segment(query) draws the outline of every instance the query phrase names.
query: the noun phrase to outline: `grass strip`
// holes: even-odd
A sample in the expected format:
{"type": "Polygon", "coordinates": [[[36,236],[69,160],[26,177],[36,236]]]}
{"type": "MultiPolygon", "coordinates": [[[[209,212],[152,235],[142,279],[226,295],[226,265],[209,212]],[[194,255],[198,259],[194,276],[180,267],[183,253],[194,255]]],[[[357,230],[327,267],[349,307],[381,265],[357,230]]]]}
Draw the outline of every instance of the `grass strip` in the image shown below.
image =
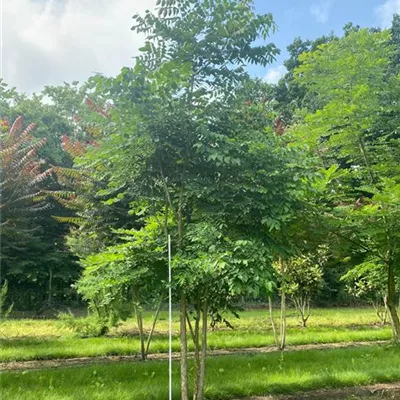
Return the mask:
{"type": "MultiPolygon", "coordinates": [[[[219,400],[258,395],[292,393],[303,390],[352,386],[400,381],[400,348],[395,346],[372,346],[365,348],[355,348],[275,353],[248,356],[227,356],[210,358],[207,363],[207,380],[206,393],[207,399],[219,400]]],[[[86,400],[137,400],[141,399],[158,400],[167,398],[168,388],[168,363],[164,361],[142,363],[127,363],[19,372],[2,372],[1,377],[2,396],[10,400],[71,400],[75,399],[86,400]]],[[[174,384],[174,399],[179,399],[179,364],[174,362],[173,378],[174,384]]],[[[190,363],[192,375],[194,369],[190,363]]]]}

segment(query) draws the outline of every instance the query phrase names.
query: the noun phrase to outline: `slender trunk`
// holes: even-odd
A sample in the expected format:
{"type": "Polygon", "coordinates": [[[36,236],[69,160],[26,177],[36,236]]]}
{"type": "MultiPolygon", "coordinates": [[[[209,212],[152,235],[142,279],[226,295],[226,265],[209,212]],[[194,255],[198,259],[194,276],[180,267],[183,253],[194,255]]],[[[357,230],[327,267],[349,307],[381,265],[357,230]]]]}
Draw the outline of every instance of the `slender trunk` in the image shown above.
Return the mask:
{"type": "Polygon", "coordinates": [[[201,311],[199,302],[199,298],[196,307],[196,316],[194,332],[194,363],[195,373],[194,382],[193,399],[198,400],[198,396],[200,376],[200,345],[199,347],[200,325],[201,311]]]}
{"type": "Polygon", "coordinates": [[[285,271],[285,265],[281,258],[280,262],[281,276],[282,280],[281,289],[281,323],[280,336],[281,334],[280,341],[280,350],[284,350],[285,346],[286,338],[286,292],[285,271]]]}
{"type": "Polygon", "coordinates": [[[387,304],[388,310],[391,318],[392,324],[393,334],[393,338],[396,342],[400,340],[400,321],[397,312],[395,304],[395,280],[394,269],[393,265],[390,261],[388,264],[388,285],[387,304]]]}
{"type": "Polygon", "coordinates": [[[387,322],[388,312],[387,302],[387,298],[386,294],[383,298],[384,308],[384,316],[383,323],[385,326],[387,322]]]}
{"type": "Polygon", "coordinates": [[[305,307],[306,307],[305,303],[302,303],[301,306],[301,314],[302,328],[305,328],[306,326],[306,320],[305,307]]]}
{"type": "Polygon", "coordinates": [[[307,327],[307,322],[310,315],[310,301],[307,299],[302,299],[301,301],[301,305],[300,310],[301,308],[301,313],[302,327],[305,328],[307,327]]]}
{"type": "Polygon", "coordinates": [[[52,302],[52,288],[53,274],[53,270],[50,266],[49,273],[49,278],[48,295],[48,304],[50,305],[52,302]]]}
{"type": "Polygon", "coordinates": [[[147,340],[145,352],[146,359],[149,351],[150,345],[154,332],[155,328],[158,318],[162,303],[162,299],[160,300],[155,313],[152,326],[147,340]]]}
{"type": "Polygon", "coordinates": [[[180,302],[180,344],[181,352],[180,357],[181,379],[181,400],[188,400],[188,357],[187,340],[186,317],[187,309],[186,298],[184,292],[182,292],[180,302]]]}
{"type": "Polygon", "coordinates": [[[197,400],[203,400],[204,398],[205,377],[206,369],[207,344],[207,331],[208,325],[207,320],[208,312],[207,289],[206,290],[205,297],[203,302],[202,319],[202,341],[201,345],[200,368],[200,372],[198,388],[198,393],[197,400]]]}
{"type": "Polygon", "coordinates": [[[140,349],[141,359],[142,361],[146,360],[146,355],[144,338],[143,325],[143,320],[142,311],[140,305],[140,298],[139,291],[137,287],[133,288],[135,307],[135,311],[137,320],[137,324],[139,332],[140,342],[140,349]]]}
{"type": "Polygon", "coordinates": [[[189,329],[192,339],[192,340],[195,345],[195,335],[193,327],[191,322],[189,313],[187,311],[186,315],[187,319],[187,323],[189,327],[189,329]]]}
{"type": "Polygon", "coordinates": [[[275,323],[273,316],[272,301],[270,295],[268,298],[269,310],[269,312],[270,320],[273,332],[275,344],[278,349],[279,347],[279,343],[277,331],[275,323]]]}

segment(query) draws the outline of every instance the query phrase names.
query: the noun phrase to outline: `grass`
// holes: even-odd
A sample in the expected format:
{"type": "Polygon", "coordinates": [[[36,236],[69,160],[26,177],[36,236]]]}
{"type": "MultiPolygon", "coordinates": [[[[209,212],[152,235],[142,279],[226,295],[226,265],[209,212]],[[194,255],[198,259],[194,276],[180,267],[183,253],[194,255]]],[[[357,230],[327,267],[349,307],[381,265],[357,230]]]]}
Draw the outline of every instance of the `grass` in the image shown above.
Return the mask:
{"type": "MultiPolygon", "coordinates": [[[[250,356],[227,356],[210,358],[207,363],[207,376],[206,395],[207,399],[229,399],[254,395],[260,395],[276,393],[294,393],[299,391],[323,388],[331,388],[388,382],[400,380],[400,348],[392,346],[372,346],[367,348],[337,349],[318,351],[302,351],[286,353],[274,353],[250,356]]],[[[1,377],[2,393],[7,400],[70,400],[74,399],[87,400],[134,400],[138,399],[159,400],[167,398],[168,382],[167,361],[141,363],[126,363],[48,370],[17,372],[2,372],[1,377]]],[[[174,390],[173,399],[179,399],[179,364],[174,362],[173,373],[174,390]]]]}
{"type": "MultiPolygon", "coordinates": [[[[32,338],[1,340],[0,362],[26,360],[83,357],[113,355],[133,355],[139,353],[139,342],[137,338],[122,337],[90,338],[84,339],[69,337],[70,338],[50,339],[45,340],[32,338]]],[[[338,329],[333,331],[328,328],[321,329],[311,328],[308,330],[289,330],[287,344],[291,345],[317,343],[329,343],[363,341],[384,340],[390,340],[391,332],[389,328],[377,330],[360,328],[356,330],[338,329]]],[[[251,347],[260,347],[273,345],[273,337],[270,332],[219,331],[210,333],[208,343],[209,349],[229,349],[251,347]]],[[[168,338],[157,336],[152,343],[150,350],[154,353],[163,353],[168,351],[168,338]]],[[[179,344],[178,337],[173,338],[173,351],[179,351],[179,344]]]]}
{"type": "MultiPolygon", "coordinates": [[[[1,326],[1,336],[0,361],[14,361],[111,355],[131,355],[139,353],[139,343],[133,320],[126,321],[108,337],[83,339],[77,337],[69,330],[64,327],[56,320],[7,320],[1,326]]],[[[391,331],[389,326],[383,327],[375,325],[377,321],[373,311],[366,309],[318,309],[314,311],[308,329],[302,329],[294,312],[290,311],[288,317],[288,331],[287,344],[292,345],[318,343],[327,343],[384,340],[391,339],[391,331]]],[[[273,337],[266,310],[250,310],[242,313],[240,319],[231,318],[234,330],[221,327],[217,330],[209,333],[209,349],[227,349],[251,347],[260,347],[273,345],[273,337]]],[[[166,335],[168,327],[167,315],[164,311],[157,326],[157,333],[151,346],[151,352],[157,353],[168,351],[168,339],[166,335]]],[[[151,313],[146,313],[145,319],[147,329],[151,323],[151,313]]],[[[177,335],[173,341],[173,350],[180,350],[177,335]]],[[[174,328],[177,334],[178,324],[178,315],[174,313],[174,328]]]]}
{"type": "MultiPolygon", "coordinates": [[[[379,322],[375,313],[372,309],[366,308],[339,308],[335,309],[317,309],[313,310],[308,325],[310,327],[347,327],[356,326],[375,325],[379,322]]],[[[10,319],[2,323],[0,333],[2,338],[33,337],[37,337],[49,338],[47,337],[73,336],[73,333],[67,328],[63,327],[59,321],[55,319],[10,319]]],[[[238,319],[232,316],[228,319],[236,330],[264,331],[270,328],[270,324],[268,310],[264,309],[249,310],[239,313],[240,318],[238,319]]],[[[121,326],[113,332],[113,336],[128,334],[137,329],[133,318],[121,324],[121,326]]],[[[168,332],[168,313],[162,310],[157,326],[157,332],[168,332]]],[[[295,328],[299,327],[299,320],[294,310],[288,310],[287,321],[288,328],[295,328]]],[[[152,312],[144,312],[144,319],[145,328],[149,329],[152,321],[152,312]]],[[[177,312],[173,312],[173,329],[178,332],[179,326],[179,316],[177,312]]],[[[278,318],[280,312],[276,310],[275,317],[278,318]]],[[[225,327],[219,326],[220,329],[225,327]]]]}

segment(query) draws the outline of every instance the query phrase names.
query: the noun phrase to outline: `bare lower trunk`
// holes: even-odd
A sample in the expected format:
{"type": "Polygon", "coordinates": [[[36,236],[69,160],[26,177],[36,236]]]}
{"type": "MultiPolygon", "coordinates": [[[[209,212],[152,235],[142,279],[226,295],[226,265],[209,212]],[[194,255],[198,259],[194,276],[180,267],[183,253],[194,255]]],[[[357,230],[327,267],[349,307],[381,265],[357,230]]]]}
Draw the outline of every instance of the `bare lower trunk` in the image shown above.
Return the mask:
{"type": "Polygon", "coordinates": [[[388,313],[387,300],[387,296],[385,296],[383,297],[384,309],[384,315],[383,324],[385,325],[387,322],[388,313]]]}
{"type": "Polygon", "coordinates": [[[203,400],[204,398],[205,375],[206,369],[207,344],[207,331],[208,325],[207,321],[208,309],[207,294],[207,290],[203,304],[202,317],[202,340],[201,347],[200,366],[200,370],[198,387],[198,391],[197,400],[203,400]]]}
{"type": "Polygon", "coordinates": [[[144,338],[143,325],[143,321],[142,312],[139,301],[140,300],[139,291],[136,287],[132,290],[134,291],[135,313],[136,313],[137,323],[139,333],[140,341],[140,348],[141,360],[146,360],[146,355],[144,338]]]}
{"type": "Polygon", "coordinates": [[[395,283],[394,268],[391,262],[388,265],[388,286],[387,305],[389,313],[392,323],[393,334],[393,338],[396,342],[400,340],[400,321],[397,312],[395,304],[395,283]]]}
{"type": "Polygon", "coordinates": [[[49,279],[48,296],[48,304],[50,305],[52,302],[52,292],[53,270],[51,267],[49,270],[49,279]]]}
{"type": "Polygon", "coordinates": [[[199,340],[200,332],[200,325],[201,311],[199,301],[196,306],[196,317],[194,331],[193,339],[194,343],[194,365],[195,371],[194,382],[193,399],[198,400],[198,396],[200,376],[200,344],[199,340]]]}
{"type": "Polygon", "coordinates": [[[285,267],[284,263],[281,259],[280,261],[281,267],[281,275],[282,279],[281,290],[281,314],[280,345],[280,350],[284,350],[285,346],[286,338],[286,292],[285,271],[285,267]]]}
{"type": "Polygon", "coordinates": [[[270,320],[273,332],[274,337],[274,341],[277,348],[279,348],[279,341],[276,327],[275,322],[273,316],[272,301],[270,295],[268,298],[269,310],[269,312],[270,320]]]}
{"type": "Polygon", "coordinates": [[[285,292],[286,291],[282,290],[281,299],[281,316],[280,343],[280,350],[284,350],[285,346],[286,338],[286,297],[285,292]]]}
{"type": "Polygon", "coordinates": [[[301,301],[300,299],[300,312],[302,324],[302,327],[305,328],[307,327],[307,322],[309,318],[310,314],[310,302],[311,301],[302,299],[301,301]]]}
{"type": "Polygon", "coordinates": [[[181,400],[188,400],[188,359],[187,338],[186,319],[187,309],[186,298],[184,293],[181,294],[180,305],[180,352],[181,350],[180,357],[181,379],[181,400]]]}
{"type": "Polygon", "coordinates": [[[162,299],[161,298],[157,307],[154,317],[153,322],[150,333],[149,333],[146,345],[145,353],[146,359],[149,351],[150,345],[154,332],[155,328],[158,318],[162,303],[162,299]]]}

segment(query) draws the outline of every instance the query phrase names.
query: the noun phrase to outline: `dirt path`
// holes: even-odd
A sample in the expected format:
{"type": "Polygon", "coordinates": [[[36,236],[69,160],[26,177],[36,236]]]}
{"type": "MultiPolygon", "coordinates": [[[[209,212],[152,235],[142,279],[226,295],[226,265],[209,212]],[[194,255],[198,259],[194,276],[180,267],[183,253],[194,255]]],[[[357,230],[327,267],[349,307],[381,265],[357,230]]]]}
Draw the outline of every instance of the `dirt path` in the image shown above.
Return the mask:
{"type": "MultiPolygon", "coordinates": [[[[65,367],[69,367],[92,364],[107,363],[112,363],[125,361],[140,362],[138,355],[130,356],[102,356],[44,360],[23,361],[15,362],[6,362],[0,363],[0,371],[43,369],[65,367]]],[[[377,345],[385,344],[389,341],[373,341],[371,342],[345,342],[325,344],[312,344],[287,346],[285,351],[314,350],[319,350],[377,345]]],[[[230,349],[212,350],[207,353],[211,356],[239,355],[269,353],[280,351],[270,345],[268,347],[254,348],[230,349]]],[[[160,353],[158,354],[150,354],[147,360],[168,360],[168,353],[160,353]]],[[[173,359],[179,359],[179,353],[173,353],[173,359]]]]}
{"type": "Polygon", "coordinates": [[[324,389],[306,392],[300,392],[293,395],[280,395],[261,397],[252,397],[245,399],[239,399],[242,400],[329,400],[350,399],[354,400],[367,398],[379,400],[388,399],[400,399],[400,382],[394,382],[396,383],[380,384],[365,386],[352,387],[336,389],[324,389]]]}

